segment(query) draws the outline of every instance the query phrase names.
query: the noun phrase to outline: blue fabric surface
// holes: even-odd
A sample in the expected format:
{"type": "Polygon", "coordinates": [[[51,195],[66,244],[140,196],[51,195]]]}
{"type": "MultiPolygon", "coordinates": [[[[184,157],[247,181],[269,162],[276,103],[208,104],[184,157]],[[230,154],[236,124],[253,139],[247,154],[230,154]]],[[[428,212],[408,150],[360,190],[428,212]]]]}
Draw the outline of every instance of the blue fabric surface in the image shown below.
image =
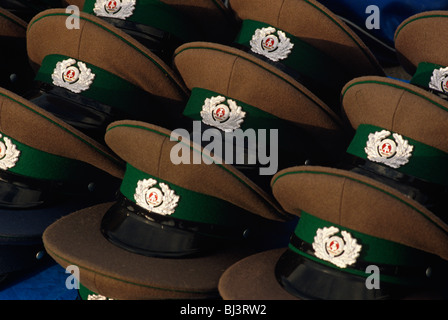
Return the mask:
{"type": "Polygon", "coordinates": [[[399,24],[409,17],[422,12],[437,10],[448,10],[448,0],[374,0],[366,1],[344,0],[319,0],[319,2],[336,14],[354,23],[365,31],[376,37],[384,42],[389,46],[393,46],[393,40],[395,31],[399,24]],[[375,5],[379,8],[380,16],[380,28],[370,30],[366,28],[366,20],[372,13],[366,13],[366,8],[371,5],[375,5]]]}
{"type": "Polygon", "coordinates": [[[46,266],[37,270],[17,276],[12,280],[8,280],[8,284],[1,286],[0,293],[0,300],[76,300],[78,295],[77,289],[67,289],[65,284],[67,278],[70,276],[59,264],[51,263],[46,266]]]}

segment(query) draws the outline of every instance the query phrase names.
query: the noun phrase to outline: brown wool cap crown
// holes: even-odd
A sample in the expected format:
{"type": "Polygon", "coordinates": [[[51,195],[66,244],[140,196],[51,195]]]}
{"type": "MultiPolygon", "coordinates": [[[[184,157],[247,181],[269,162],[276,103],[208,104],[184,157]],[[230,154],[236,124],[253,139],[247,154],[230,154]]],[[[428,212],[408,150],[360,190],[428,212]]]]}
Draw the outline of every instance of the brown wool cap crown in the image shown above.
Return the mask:
{"type": "Polygon", "coordinates": [[[286,211],[299,216],[302,210],[316,217],[368,235],[398,243],[437,255],[448,261],[448,225],[423,206],[403,195],[399,192],[373,179],[344,170],[323,167],[301,166],[286,169],[279,172],[272,179],[273,194],[286,211]]]}
{"type": "Polygon", "coordinates": [[[109,149],[88,137],[65,123],[44,110],[18,95],[0,88],[0,131],[5,135],[15,139],[29,146],[47,153],[85,162],[106,172],[117,178],[122,178],[124,171],[123,162],[114,155],[109,149]]]}
{"type": "Polygon", "coordinates": [[[372,53],[357,35],[339,18],[328,9],[316,1],[310,0],[230,0],[230,7],[236,12],[236,16],[242,20],[249,19],[263,22],[281,29],[301,39],[339,61],[342,65],[347,67],[348,70],[352,71],[354,76],[369,75],[384,75],[384,71],[372,53]]]}
{"type": "Polygon", "coordinates": [[[206,255],[202,257],[179,259],[155,258],[138,255],[122,249],[109,242],[100,232],[100,224],[103,214],[111,207],[112,203],[104,203],[69,215],[60,219],[48,227],[43,234],[44,245],[48,253],[64,268],[70,265],[77,265],[80,270],[80,283],[92,291],[113,299],[215,299],[219,298],[217,286],[220,277],[226,268],[243,258],[257,251],[246,248],[233,248],[229,250],[220,250],[217,254],[206,255]]]}
{"type": "MultiPolygon", "coordinates": [[[[105,137],[106,144],[122,159],[134,167],[151,175],[170,182],[180,187],[222,199],[256,214],[268,219],[282,221],[285,213],[278,207],[274,200],[237,170],[228,165],[206,164],[201,160],[201,164],[196,163],[176,165],[171,160],[171,151],[178,141],[170,141],[171,131],[144,122],[124,120],[115,122],[109,125],[105,137]]],[[[201,153],[201,149],[186,139],[184,142],[193,147],[196,151],[201,153]]],[[[191,160],[193,159],[191,150],[191,160]]]]}
{"type": "Polygon", "coordinates": [[[447,50],[445,45],[448,41],[448,37],[444,30],[448,21],[448,11],[429,11],[414,15],[406,19],[397,28],[394,36],[395,46],[400,63],[409,74],[414,74],[419,63],[422,62],[428,62],[444,66],[448,66],[448,57],[447,50]]]}
{"type": "Polygon", "coordinates": [[[80,29],[66,29],[66,20],[70,15],[62,9],[50,9],[38,14],[30,21],[27,32],[27,49],[31,62],[36,66],[40,65],[45,56],[52,54],[62,54],[94,65],[120,77],[150,93],[160,97],[182,102],[188,95],[187,91],[178,75],[159,58],[129,35],[107,23],[101,19],[80,11],[80,29]]]}
{"type": "Polygon", "coordinates": [[[287,120],[292,122],[323,141],[325,146],[330,140],[340,141],[343,130],[343,124],[339,117],[324,103],[305,87],[291,77],[282,72],[273,66],[243,51],[224,45],[202,42],[195,42],[182,45],[174,53],[174,66],[181,75],[189,89],[197,87],[213,91],[241,101],[273,115],[281,119],[287,120]]]}
{"type": "Polygon", "coordinates": [[[240,260],[228,268],[220,278],[218,286],[219,292],[223,300],[298,300],[300,299],[290,294],[279,284],[275,275],[275,271],[276,263],[281,256],[285,252],[285,248],[281,248],[264,251],[240,260]]]}
{"type": "Polygon", "coordinates": [[[27,24],[25,21],[6,10],[0,7],[0,36],[13,37],[21,38],[25,38],[26,34],[27,24]]]}
{"type": "Polygon", "coordinates": [[[448,102],[430,93],[423,89],[401,81],[383,77],[360,77],[346,84],[342,92],[342,108],[350,122],[355,129],[361,124],[375,125],[413,139],[448,153],[448,137],[445,133],[448,129],[448,102]]]}

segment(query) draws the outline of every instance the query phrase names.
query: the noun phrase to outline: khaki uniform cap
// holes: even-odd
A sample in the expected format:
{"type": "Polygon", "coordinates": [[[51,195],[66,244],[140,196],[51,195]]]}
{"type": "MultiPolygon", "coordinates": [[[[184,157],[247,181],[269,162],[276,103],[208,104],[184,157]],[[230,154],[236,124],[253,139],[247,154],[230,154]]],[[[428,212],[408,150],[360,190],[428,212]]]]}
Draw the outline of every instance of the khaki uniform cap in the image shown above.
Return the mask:
{"type": "Polygon", "coordinates": [[[129,82],[158,97],[180,102],[184,101],[189,94],[178,75],[159,58],[138,42],[128,35],[99,18],[80,11],[80,29],[66,29],[66,19],[71,15],[60,9],[51,9],[40,13],[30,21],[27,33],[27,40],[28,54],[31,61],[37,68],[48,54],[56,54],[68,56],[94,65],[124,79],[129,82]]]}
{"type": "Polygon", "coordinates": [[[353,76],[368,75],[384,75],[384,71],[372,53],[357,35],[338,17],[325,7],[316,1],[310,0],[248,0],[230,0],[230,6],[241,20],[250,19],[264,22],[290,33],[300,38],[311,45],[333,57],[349,70],[353,72],[353,76]]]}
{"type": "Polygon", "coordinates": [[[394,36],[395,46],[400,63],[409,74],[413,75],[417,67],[420,62],[428,62],[445,66],[448,66],[448,56],[447,51],[444,45],[448,39],[444,30],[446,26],[448,15],[448,11],[430,11],[417,14],[410,17],[403,21],[397,28],[394,36]]]}
{"type": "MultiPolygon", "coordinates": [[[[347,171],[324,167],[302,166],[282,170],[272,180],[273,193],[285,210],[293,214],[300,216],[303,211],[318,218],[371,236],[400,244],[436,255],[445,260],[448,258],[448,226],[427,209],[393,189],[372,179],[347,171]]],[[[254,255],[238,262],[225,271],[219,282],[219,291],[224,300],[245,299],[253,299],[257,300],[266,299],[272,300],[279,299],[283,300],[298,299],[282,288],[275,278],[275,266],[280,256],[286,250],[276,249],[254,255]]]]}
{"type": "Polygon", "coordinates": [[[123,161],[117,157],[109,148],[88,137],[64,122],[20,96],[4,89],[0,89],[0,102],[1,112],[0,117],[1,121],[0,126],[0,131],[5,135],[13,138],[28,146],[47,153],[85,162],[104,171],[117,178],[122,178],[124,171],[123,161]]]}
{"type": "MultiPolygon", "coordinates": [[[[168,258],[155,258],[129,252],[109,242],[100,231],[100,223],[105,212],[111,207],[112,203],[105,203],[75,213],[58,221],[47,228],[43,237],[47,251],[63,267],[73,264],[80,268],[80,277],[82,285],[96,293],[113,299],[170,299],[219,298],[217,286],[219,278],[225,269],[240,259],[260,250],[248,245],[239,245],[238,248],[232,247],[193,258],[172,259],[168,258]]],[[[135,121],[119,121],[111,124],[106,135],[106,141],[113,151],[136,168],[156,177],[190,190],[220,198],[246,210],[255,215],[280,222],[289,221],[291,216],[279,208],[275,200],[267,195],[236,170],[226,165],[207,164],[173,165],[168,154],[176,141],[170,141],[170,131],[153,125],[135,121]]]]}
{"type": "Polygon", "coordinates": [[[360,77],[349,82],[342,91],[342,98],[343,110],[355,130],[360,124],[371,124],[395,132],[448,153],[448,137],[445,133],[448,129],[448,102],[423,89],[401,81],[383,77],[360,77]]]}
{"type": "Polygon", "coordinates": [[[182,45],[176,51],[174,57],[174,66],[182,77],[186,85],[190,90],[197,87],[216,92],[248,104],[277,117],[293,123],[319,141],[324,148],[337,149],[345,143],[345,127],[341,119],[324,103],[304,86],[286,74],[269,64],[248,53],[225,45],[202,42],[195,42],[182,45]]]}

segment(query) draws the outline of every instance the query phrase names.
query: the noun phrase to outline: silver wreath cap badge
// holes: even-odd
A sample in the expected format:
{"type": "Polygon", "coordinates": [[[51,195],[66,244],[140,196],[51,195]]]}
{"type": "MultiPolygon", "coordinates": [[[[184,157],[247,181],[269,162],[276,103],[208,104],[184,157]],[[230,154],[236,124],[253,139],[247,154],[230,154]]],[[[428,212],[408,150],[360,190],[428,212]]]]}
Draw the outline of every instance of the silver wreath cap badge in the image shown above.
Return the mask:
{"type": "Polygon", "coordinates": [[[202,118],[203,123],[215,127],[224,131],[225,132],[230,132],[234,130],[239,128],[244,119],[246,113],[242,109],[241,107],[236,104],[236,102],[230,99],[227,99],[227,105],[222,103],[226,101],[226,98],[222,96],[218,96],[214,97],[205,99],[204,104],[200,113],[202,118]]]}
{"type": "Polygon", "coordinates": [[[114,299],[109,298],[105,296],[97,294],[89,294],[87,298],[87,300],[93,300],[91,301],[98,300],[114,300],[114,299]]]}
{"type": "Polygon", "coordinates": [[[287,58],[291,51],[294,46],[284,32],[278,30],[276,35],[276,29],[272,27],[268,27],[256,30],[250,42],[251,50],[256,53],[264,56],[275,62],[282,60],[287,58]]]}
{"type": "Polygon", "coordinates": [[[312,245],[316,256],[321,259],[329,262],[341,268],[344,268],[355,263],[360,253],[362,246],[357,243],[357,240],[352,237],[351,234],[345,231],[340,231],[343,238],[334,235],[339,232],[338,228],[332,226],[328,228],[318,229],[312,245]]]}
{"type": "Polygon", "coordinates": [[[57,63],[52,75],[53,84],[57,86],[62,87],[66,89],[75,93],[79,93],[88,89],[92,83],[95,76],[89,68],[82,62],[78,62],[74,59],[70,58],[57,63]]]}
{"type": "Polygon", "coordinates": [[[97,0],[94,7],[93,11],[97,16],[118,18],[124,20],[132,15],[135,8],[136,0],[97,0]]]}
{"type": "MultiPolygon", "coordinates": [[[[8,137],[4,137],[2,141],[4,142],[0,141],[0,169],[5,170],[7,170],[14,167],[19,159],[20,153],[16,146],[8,137]]],[[[0,139],[2,137],[1,133],[0,135],[0,139]]]]}
{"type": "Polygon", "coordinates": [[[440,92],[447,93],[448,91],[448,84],[447,86],[448,78],[448,67],[445,68],[435,69],[431,77],[430,81],[428,85],[430,89],[432,89],[436,90],[440,92]]]}
{"type": "Polygon", "coordinates": [[[169,188],[167,184],[163,183],[159,183],[160,188],[154,187],[158,181],[151,178],[138,181],[134,196],[134,198],[137,204],[138,205],[151,212],[163,215],[170,215],[175,212],[175,208],[178,206],[179,196],[174,193],[174,191],[169,188]]]}
{"type": "Polygon", "coordinates": [[[391,133],[386,130],[369,134],[367,143],[364,149],[367,155],[367,158],[371,161],[383,164],[396,169],[408,163],[413,151],[413,146],[408,143],[402,136],[396,133],[392,135],[394,139],[386,139],[391,133]]]}

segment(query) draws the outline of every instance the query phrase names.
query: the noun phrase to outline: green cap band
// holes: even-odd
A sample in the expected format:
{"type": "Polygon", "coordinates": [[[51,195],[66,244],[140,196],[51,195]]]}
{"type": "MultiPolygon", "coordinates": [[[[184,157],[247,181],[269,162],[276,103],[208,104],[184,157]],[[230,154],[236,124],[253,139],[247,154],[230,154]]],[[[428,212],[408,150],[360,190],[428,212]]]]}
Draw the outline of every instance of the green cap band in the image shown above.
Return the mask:
{"type": "MultiPolygon", "coordinates": [[[[94,76],[92,81],[88,88],[78,93],[85,97],[115,108],[129,115],[136,116],[143,116],[148,113],[148,110],[142,107],[142,102],[150,101],[154,98],[147,92],[125,80],[107,71],[88,63],[73,59],[77,63],[71,64],[79,69],[79,62],[84,63],[94,76]]],[[[72,58],[66,56],[53,54],[46,56],[43,60],[35,79],[53,85],[54,81],[52,77],[58,63],[72,58]]],[[[62,74],[58,76],[62,77],[62,74]]]]}
{"type": "Polygon", "coordinates": [[[88,164],[81,161],[75,160],[41,151],[32,147],[26,145],[14,139],[1,135],[0,144],[0,154],[2,155],[0,159],[0,165],[2,169],[21,175],[37,179],[61,181],[77,181],[92,174],[94,169],[88,164]]]}
{"type": "Polygon", "coordinates": [[[80,283],[78,282],[79,285],[78,294],[82,301],[83,300],[114,300],[109,298],[98,294],[92,291],[80,283]]]}
{"type": "MultiPolygon", "coordinates": [[[[424,270],[432,265],[440,263],[440,258],[425,252],[394,242],[368,235],[324,220],[302,211],[301,217],[294,232],[295,236],[309,244],[314,244],[312,249],[325,248],[330,243],[333,236],[343,238],[342,232],[348,232],[351,243],[345,243],[345,245],[359,245],[359,256],[355,257],[355,262],[343,268],[338,266],[333,263],[309,253],[304,252],[290,243],[289,249],[312,260],[333,268],[349,273],[365,277],[371,276],[371,273],[367,273],[362,270],[349,267],[360,262],[364,265],[391,266],[417,268],[424,270]],[[329,234],[322,237],[318,236],[318,229],[321,233],[325,228],[335,227],[339,230],[335,233],[329,234]]],[[[413,277],[406,278],[380,273],[380,280],[388,282],[415,285],[420,285],[422,281],[428,281],[425,274],[418,274],[413,277]]],[[[348,249],[344,246],[344,252],[348,249]]]]}
{"type": "MultiPolygon", "coordinates": [[[[260,130],[265,129],[268,136],[269,134],[269,129],[278,130],[279,135],[278,142],[279,149],[290,150],[293,154],[289,138],[292,139],[303,136],[303,133],[299,127],[288,121],[279,118],[269,113],[241,101],[226,96],[213,91],[195,87],[191,91],[191,95],[184,110],[183,114],[191,119],[205,122],[201,114],[208,98],[209,102],[211,98],[221,97],[222,102],[218,104],[230,105],[229,100],[235,102],[237,107],[240,107],[244,115],[238,129],[245,130],[249,129],[260,130]]],[[[207,113],[211,116],[209,110],[207,113]]],[[[269,139],[265,142],[269,143],[269,139]]],[[[233,110],[229,112],[232,114],[233,110]]],[[[212,124],[211,126],[216,126],[212,124]]]]}
{"type": "MultiPolygon", "coordinates": [[[[334,88],[338,90],[350,79],[346,76],[347,71],[340,67],[340,64],[326,54],[291,34],[283,31],[293,46],[289,55],[285,58],[278,61],[296,71],[301,75],[319,84],[325,88],[334,88]]],[[[243,20],[241,28],[235,42],[251,49],[251,41],[257,29],[273,27],[269,25],[258,21],[251,20],[243,20]]]]}
{"type": "Polygon", "coordinates": [[[426,62],[421,62],[418,66],[416,71],[414,75],[410,81],[411,84],[419,86],[428,89],[432,89],[444,93],[448,93],[447,79],[448,81],[448,67],[440,65],[426,62]]]}
{"type": "Polygon", "coordinates": [[[400,159],[407,162],[394,169],[405,174],[433,183],[444,185],[448,185],[448,154],[440,150],[404,136],[398,135],[399,141],[393,137],[394,133],[379,127],[371,125],[361,124],[358,128],[354,137],[347,150],[348,153],[363,159],[381,163],[390,167],[387,163],[395,159],[400,159]],[[381,155],[379,151],[382,146],[381,144],[387,142],[384,140],[392,140],[392,144],[396,143],[396,153],[387,158],[381,155]],[[375,158],[369,157],[369,154],[374,155],[375,158]],[[389,134],[384,133],[382,136],[381,132],[389,132],[389,134]]]}
{"type": "Polygon", "coordinates": [[[267,129],[280,128],[286,124],[287,122],[269,113],[263,111],[244,102],[231,98],[219,93],[209,90],[195,87],[191,91],[191,95],[184,110],[183,114],[188,117],[194,120],[202,120],[201,113],[206,99],[220,96],[224,98],[222,104],[227,104],[229,99],[236,102],[237,106],[241,107],[241,111],[245,112],[243,121],[239,127],[243,130],[251,128],[256,129],[265,128],[267,129]]]}
{"type": "MultiPolygon", "coordinates": [[[[197,40],[198,30],[193,27],[193,21],[187,21],[183,15],[174,8],[169,5],[157,0],[136,0],[135,7],[130,16],[126,18],[126,21],[130,21],[148,26],[150,26],[169,33],[187,42],[197,40]]],[[[90,0],[86,0],[82,11],[93,15],[97,15],[94,11],[96,2],[100,3],[103,1],[90,0]]],[[[114,18],[115,15],[106,13],[104,17],[109,18],[114,18]]],[[[117,2],[122,2],[121,0],[117,0],[117,2]]],[[[106,1],[102,6],[106,5],[106,1]]]]}
{"type": "MultiPolygon", "coordinates": [[[[147,197],[151,197],[150,188],[155,188],[163,193],[163,201],[158,208],[162,208],[166,203],[173,204],[173,210],[169,215],[174,218],[194,222],[233,227],[247,227],[257,221],[257,218],[261,219],[261,217],[256,216],[245,210],[228,202],[218,198],[189,190],[162,179],[150,175],[136,168],[127,163],[125,174],[120,189],[121,193],[129,200],[145,208],[139,202],[142,200],[146,201],[147,197]],[[151,179],[155,180],[151,183],[147,184],[151,179]]],[[[158,213],[157,210],[145,209],[158,213]]],[[[162,195],[160,192],[158,198],[162,195]]]]}

